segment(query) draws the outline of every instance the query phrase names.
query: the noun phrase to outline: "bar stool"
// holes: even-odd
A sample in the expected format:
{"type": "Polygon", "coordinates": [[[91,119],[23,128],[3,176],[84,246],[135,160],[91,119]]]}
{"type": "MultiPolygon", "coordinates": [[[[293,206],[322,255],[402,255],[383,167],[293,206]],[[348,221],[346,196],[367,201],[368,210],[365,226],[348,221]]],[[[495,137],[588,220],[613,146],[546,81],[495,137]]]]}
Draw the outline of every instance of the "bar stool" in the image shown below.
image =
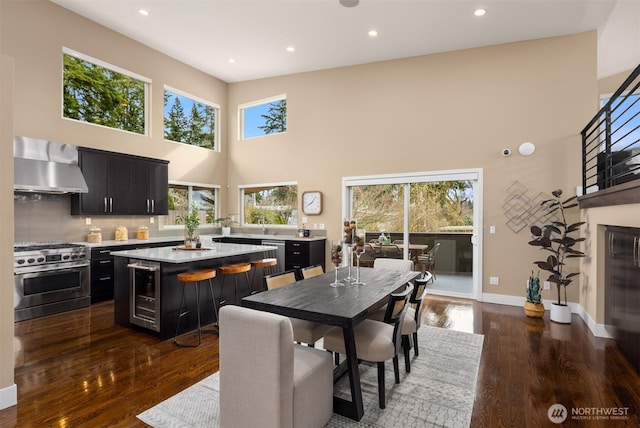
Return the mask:
{"type": "Polygon", "coordinates": [[[208,280],[215,314],[217,319],[218,315],[212,283],[212,278],[216,277],[216,269],[208,269],[206,270],[184,272],[177,275],[177,280],[182,283],[182,294],[179,309],[180,313],[178,317],[174,339],[174,341],[178,346],[193,347],[199,346],[201,342],[201,327],[200,304],[200,286],[202,282],[208,280]],[[181,318],[189,313],[189,311],[183,311],[182,312],[185,294],[185,289],[187,284],[195,284],[197,322],[198,342],[195,344],[180,343],[177,339],[179,328],[181,318]]]}
{"type": "MultiPolygon", "coordinates": [[[[237,301],[237,290],[238,286],[237,275],[243,273],[245,274],[246,279],[249,292],[251,292],[251,289],[248,272],[251,270],[251,264],[248,262],[240,262],[242,263],[237,263],[220,267],[218,269],[219,274],[223,276],[221,287],[221,298],[222,299],[222,294],[224,291],[224,285],[225,281],[228,276],[233,275],[234,277],[235,288],[234,289],[234,305],[237,301]]],[[[224,302],[221,300],[220,305],[224,302]]]]}
{"type": "MultiPolygon", "coordinates": [[[[253,289],[253,285],[255,281],[258,274],[257,272],[259,268],[262,277],[275,273],[275,267],[278,261],[277,258],[263,258],[265,259],[256,260],[251,262],[251,266],[254,270],[253,277],[251,283],[251,295],[258,291],[253,289]]],[[[262,281],[259,282],[262,284],[262,281]]]]}

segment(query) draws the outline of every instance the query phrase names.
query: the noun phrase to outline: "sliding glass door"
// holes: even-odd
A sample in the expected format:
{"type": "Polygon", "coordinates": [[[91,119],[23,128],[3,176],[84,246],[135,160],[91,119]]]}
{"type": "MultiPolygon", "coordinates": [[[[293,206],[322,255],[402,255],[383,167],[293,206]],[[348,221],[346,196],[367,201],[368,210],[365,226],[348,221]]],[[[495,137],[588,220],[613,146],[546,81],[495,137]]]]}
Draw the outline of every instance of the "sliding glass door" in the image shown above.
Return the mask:
{"type": "Polygon", "coordinates": [[[366,238],[379,257],[396,257],[413,260],[416,270],[432,270],[436,278],[431,288],[435,293],[455,296],[479,298],[479,288],[480,268],[478,247],[481,218],[481,170],[462,170],[393,175],[343,178],[343,218],[357,220],[358,228],[366,230],[366,238]],[[422,256],[435,250],[436,266],[426,266],[422,256]]]}

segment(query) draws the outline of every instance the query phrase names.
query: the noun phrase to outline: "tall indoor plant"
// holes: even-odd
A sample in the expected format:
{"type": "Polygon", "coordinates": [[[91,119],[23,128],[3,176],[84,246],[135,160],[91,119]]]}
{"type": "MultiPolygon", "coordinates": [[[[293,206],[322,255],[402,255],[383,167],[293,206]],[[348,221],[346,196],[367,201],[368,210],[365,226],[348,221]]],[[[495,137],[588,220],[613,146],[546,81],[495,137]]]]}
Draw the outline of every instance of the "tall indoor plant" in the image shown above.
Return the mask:
{"type": "Polygon", "coordinates": [[[533,238],[529,243],[551,253],[546,260],[533,262],[541,269],[550,272],[547,281],[556,284],[557,292],[557,302],[552,303],[551,316],[552,321],[567,323],[571,323],[571,310],[567,303],[567,295],[566,288],[580,272],[574,272],[566,273],[565,268],[567,259],[585,257],[584,253],[574,247],[586,238],[573,236],[585,222],[580,222],[568,224],[566,218],[566,210],[577,206],[576,195],[563,201],[561,198],[562,190],[558,189],[552,192],[554,199],[544,200],[542,205],[548,208],[547,216],[559,213],[560,219],[540,227],[535,225],[530,228],[533,238]],[[564,300],[560,292],[564,290],[564,300]]]}

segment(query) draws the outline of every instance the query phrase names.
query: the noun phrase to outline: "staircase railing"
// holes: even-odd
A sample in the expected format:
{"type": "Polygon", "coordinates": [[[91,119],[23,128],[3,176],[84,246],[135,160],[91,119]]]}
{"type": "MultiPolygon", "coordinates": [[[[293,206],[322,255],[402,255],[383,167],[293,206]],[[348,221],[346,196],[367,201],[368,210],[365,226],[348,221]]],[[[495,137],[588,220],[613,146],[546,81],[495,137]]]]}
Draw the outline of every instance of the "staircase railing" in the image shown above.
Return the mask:
{"type": "Polygon", "coordinates": [[[634,180],[640,180],[640,66],[638,66],[625,81],[582,131],[582,146],[583,188],[585,193],[591,193],[634,180]]]}

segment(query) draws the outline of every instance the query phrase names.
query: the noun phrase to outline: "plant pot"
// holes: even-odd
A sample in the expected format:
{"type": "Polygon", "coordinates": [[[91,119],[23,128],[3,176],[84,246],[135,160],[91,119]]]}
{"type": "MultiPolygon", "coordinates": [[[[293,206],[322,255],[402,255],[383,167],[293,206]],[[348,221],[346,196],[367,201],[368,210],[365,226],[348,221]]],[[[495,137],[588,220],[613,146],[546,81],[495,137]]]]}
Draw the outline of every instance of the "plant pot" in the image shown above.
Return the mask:
{"type": "Polygon", "coordinates": [[[551,321],[558,323],[569,324],[571,323],[571,307],[567,305],[560,305],[556,303],[552,303],[550,313],[550,317],[551,321]]]}
{"type": "Polygon", "coordinates": [[[544,305],[540,303],[537,303],[525,302],[524,306],[524,310],[525,314],[529,317],[536,318],[541,318],[544,316],[545,310],[544,305]]]}
{"type": "Polygon", "coordinates": [[[231,227],[222,227],[221,230],[221,234],[224,236],[226,236],[230,235],[231,231],[231,227]]]}

